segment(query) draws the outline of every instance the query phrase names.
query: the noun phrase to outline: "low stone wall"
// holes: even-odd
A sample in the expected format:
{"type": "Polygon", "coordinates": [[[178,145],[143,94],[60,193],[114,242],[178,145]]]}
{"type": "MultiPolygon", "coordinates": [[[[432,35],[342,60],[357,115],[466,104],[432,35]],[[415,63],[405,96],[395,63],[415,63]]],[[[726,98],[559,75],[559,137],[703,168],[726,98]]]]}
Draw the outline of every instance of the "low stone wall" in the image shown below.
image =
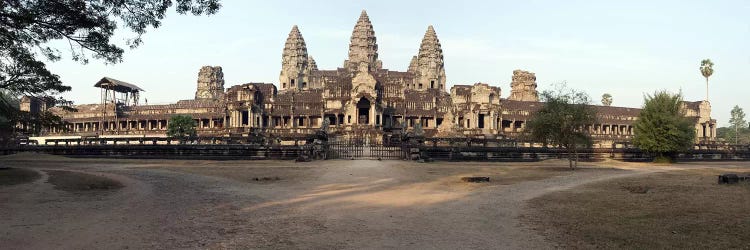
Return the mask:
{"type": "MultiPolygon", "coordinates": [[[[246,160],[261,159],[294,160],[299,156],[302,147],[292,145],[260,146],[245,144],[173,144],[169,145],[155,144],[111,144],[67,145],[62,144],[57,146],[49,145],[18,145],[14,147],[0,147],[0,156],[20,152],[37,152],[74,157],[133,158],[188,159],[246,160]]],[[[567,153],[564,149],[536,147],[477,147],[423,146],[419,151],[431,159],[441,161],[487,161],[530,162],[551,159],[567,159],[567,153]]],[[[636,162],[647,162],[653,160],[653,156],[636,149],[628,148],[606,149],[597,148],[579,150],[579,160],[593,162],[608,159],[636,162]]],[[[694,150],[688,153],[678,154],[677,161],[745,161],[750,160],[750,150],[694,150]]],[[[410,150],[407,146],[402,150],[410,150]]]]}
{"type": "Polygon", "coordinates": [[[61,146],[45,146],[25,145],[11,149],[0,149],[0,153],[5,154],[10,154],[18,152],[36,152],[73,157],[120,158],[167,159],[204,159],[227,160],[243,160],[266,159],[289,160],[296,159],[299,155],[300,148],[297,146],[273,146],[265,147],[250,145],[181,145],[177,144],[169,145],[119,145],[107,144],[105,145],[83,145],[61,146]]]}
{"type": "MultiPolygon", "coordinates": [[[[567,151],[563,149],[538,147],[425,147],[420,150],[432,159],[442,161],[489,161],[530,162],[551,159],[567,159],[567,151]]],[[[634,162],[648,162],[653,160],[654,156],[636,149],[617,148],[615,149],[595,148],[597,149],[585,149],[579,150],[579,161],[601,161],[607,159],[634,162]]],[[[695,150],[677,155],[677,161],[745,161],[750,160],[750,151],[710,150],[695,150]]]]}

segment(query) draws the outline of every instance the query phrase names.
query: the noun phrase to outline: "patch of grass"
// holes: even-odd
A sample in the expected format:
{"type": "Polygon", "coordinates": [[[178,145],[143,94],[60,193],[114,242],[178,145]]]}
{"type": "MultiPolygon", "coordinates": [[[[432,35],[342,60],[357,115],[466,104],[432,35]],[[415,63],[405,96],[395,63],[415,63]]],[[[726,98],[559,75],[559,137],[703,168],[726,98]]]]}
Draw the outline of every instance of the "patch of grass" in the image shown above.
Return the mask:
{"type": "Polygon", "coordinates": [[[690,170],[669,172],[596,183],[570,190],[553,193],[531,200],[529,213],[524,216],[524,220],[530,223],[549,238],[563,248],[590,248],[669,249],[740,248],[749,246],[747,241],[750,237],[750,192],[750,183],[742,183],[734,185],[717,185],[716,176],[726,170],[704,169],[690,170]]]}
{"type": "Polygon", "coordinates": [[[0,168],[0,186],[8,186],[32,182],[40,178],[40,174],[36,171],[30,169],[20,168],[0,168]]]}
{"type": "Polygon", "coordinates": [[[653,161],[655,163],[670,164],[675,162],[673,158],[668,156],[656,156],[653,161]]]}
{"type": "Polygon", "coordinates": [[[121,183],[115,180],[105,177],[89,174],[69,171],[53,170],[48,170],[47,172],[49,176],[48,183],[52,184],[55,189],[71,192],[91,191],[112,190],[118,189],[124,187],[121,183]]]}

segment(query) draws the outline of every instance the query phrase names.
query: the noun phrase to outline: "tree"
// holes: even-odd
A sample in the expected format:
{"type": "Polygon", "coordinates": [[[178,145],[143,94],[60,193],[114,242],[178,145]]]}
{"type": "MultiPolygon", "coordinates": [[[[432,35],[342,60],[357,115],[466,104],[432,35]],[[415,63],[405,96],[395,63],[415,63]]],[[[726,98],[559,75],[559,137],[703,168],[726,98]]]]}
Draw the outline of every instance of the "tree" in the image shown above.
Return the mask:
{"type": "Polygon", "coordinates": [[[569,161],[569,167],[574,170],[577,166],[578,160],[578,150],[580,146],[588,147],[593,143],[585,126],[596,124],[597,114],[595,109],[590,105],[591,101],[588,95],[582,92],[566,88],[563,84],[558,89],[554,91],[544,91],[541,95],[542,101],[545,102],[542,108],[533,114],[526,127],[528,135],[533,141],[544,143],[546,145],[552,145],[561,147],[566,149],[569,161]]]}
{"type": "Polygon", "coordinates": [[[735,144],[745,144],[750,143],[750,128],[743,126],[736,130],[732,127],[720,127],[716,129],[716,137],[722,139],[726,142],[735,142],[735,144]]]}
{"type": "Polygon", "coordinates": [[[175,115],[170,118],[167,128],[167,136],[170,137],[179,139],[181,142],[188,138],[196,136],[197,132],[195,128],[197,126],[197,122],[189,115],[175,115]]]}
{"type": "Polygon", "coordinates": [[[602,95],[602,101],[601,99],[602,105],[607,106],[611,106],[612,102],[613,102],[612,95],[608,93],[606,93],[602,95]]]}
{"type": "Polygon", "coordinates": [[[738,144],[739,142],[740,133],[741,131],[747,123],[743,109],[736,105],[731,111],[731,117],[729,121],[730,125],[733,129],[734,134],[734,138],[735,144],[738,144]]]}
{"type": "Polygon", "coordinates": [[[19,107],[19,100],[15,97],[11,95],[5,90],[0,90],[0,136],[3,131],[10,131],[15,124],[14,123],[18,115],[19,107]]]}
{"type": "Polygon", "coordinates": [[[690,149],[694,143],[695,133],[692,121],[686,117],[681,94],[672,94],[666,91],[659,91],[652,95],[647,95],[644,99],[644,105],[634,126],[635,135],[633,141],[635,146],[646,152],[657,154],[655,162],[673,162],[675,154],[690,149]]]}
{"type": "Polygon", "coordinates": [[[709,98],[708,91],[708,83],[709,77],[713,74],[714,70],[713,69],[714,63],[709,59],[705,59],[701,61],[700,71],[702,75],[706,78],[706,101],[708,101],[708,96],[709,98]]]}
{"type": "MultiPolygon", "coordinates": [[[[0,89],[7,91],[9,95],[17,97],[23,95],[42,97],[54,96],[72,89],[62,83],[59,76],[50,71],[42,60],[57,61],[62,58],[60,50],[51,46],[50,42],[58,40],[66,41],[72,60],[87,64],[90,57],[102,60],[106,63],[121,63],[124,49],[110,41],[120,23],[134,33],[134,37],[127,40],[126,45],[134,49],[142,43],[141,37],[150,28],[158,28],[168,9],[176,2],[176,11],[181,14],[191,13],[195,15],[214,14],[220,7],[219,0],[65,0],[58,1],[40,0],[2,0],[0,4],[0,89]]],[[[0,106],[9,107],[10,103],[0,100],[0,106]]],[[[59,104],[70,105],[68,101],[57,99],[59,104]]]]}

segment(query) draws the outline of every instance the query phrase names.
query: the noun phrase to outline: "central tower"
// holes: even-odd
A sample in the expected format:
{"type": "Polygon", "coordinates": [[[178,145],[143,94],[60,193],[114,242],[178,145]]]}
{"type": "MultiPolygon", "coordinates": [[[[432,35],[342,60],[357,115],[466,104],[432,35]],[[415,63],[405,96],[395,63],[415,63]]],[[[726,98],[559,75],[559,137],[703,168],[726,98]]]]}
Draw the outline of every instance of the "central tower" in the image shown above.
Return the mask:
{"type": "Polygon", "coordinates": [[[372,72],[382,68],[382,62],[378,60],[377,43],[373,27],[365,10],[363,10],[356,24],[352,33],[349,50],[349,58],[344,63],[344,68],[348,69],[351,72],[357,72],[361,64],[367,65],[368,71],[372,72]]]}

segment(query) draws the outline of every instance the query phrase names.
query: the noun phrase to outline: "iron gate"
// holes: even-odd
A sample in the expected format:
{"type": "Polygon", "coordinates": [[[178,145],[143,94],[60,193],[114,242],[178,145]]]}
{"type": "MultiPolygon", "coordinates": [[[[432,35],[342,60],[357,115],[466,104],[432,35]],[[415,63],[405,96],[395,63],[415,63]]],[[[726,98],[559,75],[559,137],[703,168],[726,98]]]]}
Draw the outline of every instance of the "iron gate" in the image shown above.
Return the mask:
{"type": "Polygon", "coordinates": [[[378,144],[369,144],[351,141],[345,142],[336,142],[329,144],[328,159],[352,159],[375,160],[400,160],[405,159],[405,152],[404,148],[397,146],[378,144]]]}

